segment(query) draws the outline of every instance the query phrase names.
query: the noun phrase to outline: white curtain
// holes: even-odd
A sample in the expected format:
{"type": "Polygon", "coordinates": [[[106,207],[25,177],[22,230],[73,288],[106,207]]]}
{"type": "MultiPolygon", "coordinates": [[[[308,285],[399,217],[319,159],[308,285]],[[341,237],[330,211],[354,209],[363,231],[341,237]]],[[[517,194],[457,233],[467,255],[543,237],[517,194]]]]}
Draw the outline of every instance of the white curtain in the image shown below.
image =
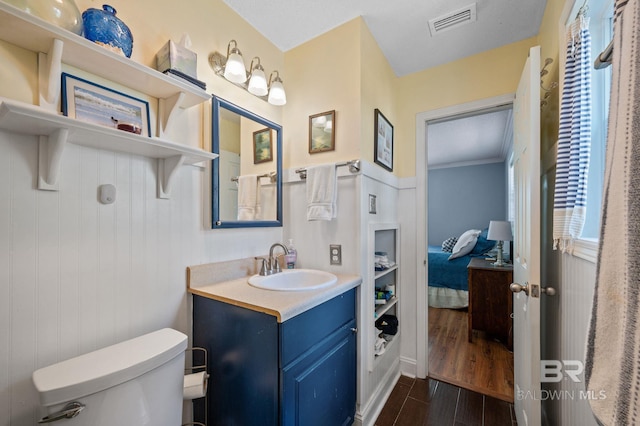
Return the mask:
{"type": "Polygon", "coordinates": [[[615,6],[611,96],[606,154],[605,177],[596,285],[586,351],[585,376],[587,389],[600,397],[589,401],[600,425],[640,425],[640,39],[640,0],[617,0],[615,6]]]}
{"type": "Polygon", "coordinates": [[[580,236],[584,225],[586,209],[587,183],[591,136],[591,39],[588,27],[589,20],[581,14],[567,31],[566,42],[566,64],[561,103],[558,143],[556,179],[554,197],[553,248],[571,252],[574,240],[580,236]]]}

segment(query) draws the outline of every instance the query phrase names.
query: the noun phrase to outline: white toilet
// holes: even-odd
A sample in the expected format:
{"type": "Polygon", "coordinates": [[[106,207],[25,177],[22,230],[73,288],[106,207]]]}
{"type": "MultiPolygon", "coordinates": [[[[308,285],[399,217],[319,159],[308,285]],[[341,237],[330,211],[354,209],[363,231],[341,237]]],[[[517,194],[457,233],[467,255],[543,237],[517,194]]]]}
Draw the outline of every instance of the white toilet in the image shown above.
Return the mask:
{"type": "Polygon", "coordinates": [[[32,375],[35,386],[39,393],[41,405],[47,408],[47,418],[52,420],[57,416],[67,420],[52,423],[68,426],[99,426],[132,425],[174,426],[181,425],[185,350],[187,346],[187,336],[175,330],[166,328],[37,370],[32,375]]]}

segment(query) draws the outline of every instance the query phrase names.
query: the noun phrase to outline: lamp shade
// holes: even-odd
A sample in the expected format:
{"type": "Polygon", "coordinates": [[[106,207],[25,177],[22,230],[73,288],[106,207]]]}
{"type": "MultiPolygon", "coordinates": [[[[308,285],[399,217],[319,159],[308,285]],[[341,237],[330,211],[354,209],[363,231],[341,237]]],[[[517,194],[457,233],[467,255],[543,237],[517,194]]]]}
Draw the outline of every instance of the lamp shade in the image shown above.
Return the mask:
{"type": "Polygon", "coordinates": [[[268,102],[273,105],[278,105],[278,106],[286,104],[286,94],[282,83],[279,78],[272,82],[269,91],[268,102]]]}
{"type": "Polygon", "coordinates": [[[487,236],[487,240],[502,241],[511,241],[512,237],[511,224],[507,221],[490,221],[487,236]]]}
{"type": "Polygon", "coordinates": [[[234,83],[240,84],[245,82],[247,78],[246,71],[243,59],[241,55],[237,49],[234,49],[227,59],[225,66],[224,73],[224,77],[228,80],[234,83]]]}
{"type": "Polygon", "coordinates": [[[268,89],[265,74],[263,70],[256,67],[252,72],[248,87],[248,91],[253,94],[257,96],[264,96],[268,93],[268,89]]]}

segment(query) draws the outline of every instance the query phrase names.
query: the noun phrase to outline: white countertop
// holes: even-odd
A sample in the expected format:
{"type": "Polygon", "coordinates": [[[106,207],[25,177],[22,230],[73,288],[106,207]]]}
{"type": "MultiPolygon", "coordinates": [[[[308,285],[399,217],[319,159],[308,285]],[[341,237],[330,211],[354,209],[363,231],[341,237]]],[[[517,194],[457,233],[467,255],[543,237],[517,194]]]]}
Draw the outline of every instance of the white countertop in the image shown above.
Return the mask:
{"type": "Polygon", "coordinates": [[[336,274],[338,279],[336,283],[328,287],[316,290],[302,291],[276,291],[257,288],[248,284],[248,276],[221,282],[209,284],[203,284],[187,289],[190,293],[253,310],[266,313],[277,317],[277,321],[281,323],[345,292],[360,285],[362,281],[361,276],[353,275],[336,274]]]}

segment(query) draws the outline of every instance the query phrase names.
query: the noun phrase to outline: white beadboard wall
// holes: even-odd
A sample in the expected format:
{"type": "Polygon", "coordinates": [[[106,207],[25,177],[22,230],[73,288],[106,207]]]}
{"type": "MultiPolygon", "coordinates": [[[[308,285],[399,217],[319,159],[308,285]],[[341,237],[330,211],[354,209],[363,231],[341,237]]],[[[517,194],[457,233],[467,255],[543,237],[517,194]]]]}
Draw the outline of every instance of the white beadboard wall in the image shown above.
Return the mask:
{"type": "MultiPolygon", "coordinates": [[[[584,362],[588,326],[591,315],[592,301],[595,287],[596,265],[592,262],[572,255],[556,253],[557,275],[555,282],[545,283],[558,289],[558,294],[554,297],[544,297],[543,320],[546,333],[545,340],[546,349],[543,353],[544,359],[559,360],[578,360],[584,362]]],[[[587,399],[580,398],[580,392],[585,390],[584,382],[576,383],[566,377],[562,382],[545,387],[551,391],[559,391],[558,396],[542,401],[549,425],[597,425],[587,399]]]]}
{"type": "MultiPolygon", "coordinates": [[[[338,168],[338,218],[330,222],[318,221],[310,222],[306,221],[306,194],[304,182],[296,175],[290,173],[284,186],[284,239],[293,238],[295,246],[298,250],[298,266],[302,268],[317,268],[339,273],[353,273],[365,276],[364,269],[368,264],[366,256],[368,240],[369,224],[376,222],[384,223],[399,222],[401,226],[401,269],[400,274],[401,298],[401,338],[399,344],[392,345],[386,354],[375,362],[374,372],[368,372],[368,353],[365,354],[363,332],[358,335],[358,409],[356,415],[356,424],[372,425],[401,370],[401,358],[415,371],[415,271],[415,209],[411,207],[415,198],[415,182],[411,178],[410,188],[404,188],[399,180],[376,165],[362,160],[360,174],[352,175],[345,166],[338,168]],[[329,244],[342,244],[342,266],[329,265],[329,244]],[[368,214],[369,193],[377,196],[377,214],[368,214]]],[[[359,306],[359,321],[367,321],[363,316],[363,307],[359,306]]],[[[359,299],[362,304],[371,298],[360,293],[359,299]]]]}
{"type": "Polygon", "coordinates": [[[164,327],[172,327],[190,335],[190,317],[186,289],[186,266],[265,254],[272,243],[282,239],[282,228],[269,228],[234,230],[210,230],[202,226],[207,209],[203,201],[204,171],[196,167],[182,167],[179,171],[169,200],[156,199],[156,161],[147,158],[69,145],[63,157],[60,191],[36,191],[37,163],[37,138],[0,131],[0,425],[35,425],[40,414],[37,394],[31,380],[32,372],[41,367],[164,327]],[[107,182],[117,187],[116,203],[109,205],[99,204],[98,186],[107,182]]]}

